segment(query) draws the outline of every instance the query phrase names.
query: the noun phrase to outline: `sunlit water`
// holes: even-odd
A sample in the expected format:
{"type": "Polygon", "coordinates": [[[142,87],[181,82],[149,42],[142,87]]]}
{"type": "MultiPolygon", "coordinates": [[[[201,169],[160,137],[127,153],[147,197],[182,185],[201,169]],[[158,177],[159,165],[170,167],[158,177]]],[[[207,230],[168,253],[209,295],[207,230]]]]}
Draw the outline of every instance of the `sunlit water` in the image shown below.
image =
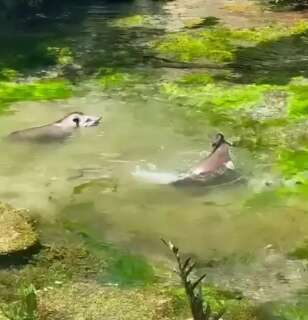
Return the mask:
{"type": "MultiPolygon", "coordinates": [[[[52,122],[73,111],[102,115],[103,119],[101,126],[77,130],[66,142],[45,145],[15,144],[1,140],[0,175],[0,199],[16,206],[28,208],[42,219],[43,228],[51,223],[54,227],[54,234],[58,237],[64,221],[73,221],[87,230],[97,239],[111,242],[147,256],[152,259],[160,260],[166,257],[165,248],[161,245],[160,238],[172,239],[184,252],[194,255],[202,267],[205,262],[215,260],[215,267],[207,268],[212,280],[223,285],[238,288],[254,297],[271,300],[278,291],[283,297],[305,286],[304,266],[299,262],[286,260],[280,253],[287,252],[306,236],[308,217],[305,204],[291,201],[288,206],[281,207],[247,202],[255,193],[269,188],[265,183],[275,176],[270,167],[270,154],[255,156],[245,149],[233,148],[234,161],[247,180],[245,184],[227,185],[218,188],[178,190],[167,183],[208,153],[212,136],[220,129],[232,137],[232,128],[223,127],[215,128],[205,124],[201,126],[189,122],[181,111],[175,111],[171,103],[158,96],[152,96],[145,90],[143,97],[107,96],[94,87],[84,96],[56,102],[22,102],[11,106],[15,113],[0,117],[0,134],[3,138],[11,131],[52,122]],[[277,278],[278,272],[283,275],[283,280],[277,278]],[[267,161],[259,163],[262,156],[267,161]]],[[[133,37],[130,33],[119,34],[115,45],[110,44],[113,34],[104,29],[99,31],[98,24],[103,27],[107,17],[117,15],[125,10],[117,5],[110,8],[93,6],[89,9],[81,28],[76,26],[71,27],[81,42],[76,41],[76,47],[80,46],[80,59],[90,64],[91,55],[104,66],[103,59],[112,60],[120,46],[127,50],[133,37]],[[113,48],[114,52],[105,52],[113,48]]],[[[132,13],[159,13],[156,9],[140,6],[131,8],[132,13]]],[[[47,233],[42,235],[43,240],[54,238],[50,226],[47,233]]],[[[132,52],[136,52],[134,42],[132,52]]],[[[170,72],[163,69],[162,74],[170,72]]]]}

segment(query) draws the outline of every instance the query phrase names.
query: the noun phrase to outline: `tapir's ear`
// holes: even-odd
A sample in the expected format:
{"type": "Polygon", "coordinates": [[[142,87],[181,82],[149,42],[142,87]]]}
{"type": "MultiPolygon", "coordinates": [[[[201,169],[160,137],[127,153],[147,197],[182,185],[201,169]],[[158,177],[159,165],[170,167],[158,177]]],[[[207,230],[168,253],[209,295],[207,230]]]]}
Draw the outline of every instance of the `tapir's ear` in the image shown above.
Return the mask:
{"type": "Polygon", "coordinates": [[[80,119],[78,117],[74,117],[76,118],[73,118],[73,120],[76,124],[76,127],[79,127],[80,119]]]}

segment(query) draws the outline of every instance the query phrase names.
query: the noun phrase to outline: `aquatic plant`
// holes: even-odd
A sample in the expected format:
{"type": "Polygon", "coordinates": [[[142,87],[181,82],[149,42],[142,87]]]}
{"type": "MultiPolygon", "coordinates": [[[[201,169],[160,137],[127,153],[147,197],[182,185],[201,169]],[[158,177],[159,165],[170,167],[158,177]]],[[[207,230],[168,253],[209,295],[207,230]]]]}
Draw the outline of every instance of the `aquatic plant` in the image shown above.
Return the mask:
{"type": "Polygon", "coordinates": [[[287,149],[279,150],[278,153],[278,161],[279,159],[278,165],[280,170],[286,178],[290,178],[295,176],[299,176],[301,173],[308,172],[308,149],[304,148],[303,149],[295,150],[287,149]]]}
{"type": "Polygon", "coordinates": [[[278,87],[267,85],[259,85],[255,84],[247,85],[237,85],[218,83],[217,84],[211,83],[201,86],[196,86],[188,87],[182,86],[176,83],[166,83],[166,82],[161,85],[161,92],[167,94],[169,98],[174,99],[181,98],[181,99],[185,98],[187,105],[193,106],[198,110],[211,107],[210,106],[225,110],[231,109],[248,108],[261,101],[264,93],[276,90],[278,89],[278,87]]]}
{"type": "Polygon", "coordinates": [[[20,83],[14,82],[0,82],[0,110],[5,106],[10,103],[18,101],[41,100],[47,100],[62,99],[67,98],[72,95],[72,90],[70,85],[67,81],[61,80],[50,80],[46,81],[40,81],[20,83]]]}
{"type": "Polygon", "coordinates": [[[74,60],[72,50],[68,47],[60,47],[50,46],[46,48],[47,54],[47,56],[51,58],[54,62],[60,65],[66,65],[72,63],[74,60]]]}
{"type": "Polygon", "coordinates": [[[185,75],[175,82],[181,83],[179,84],[194,85],[206,85],[214,82],[214,79],[210,74],[206,73],[190,73],[186,75],[185,75]]]}
{"type": "Polygon", "coordinates": [[[2,68],[4,69],[0,70],[0,79],[3,80],[8,81],[12,81],[16,80],[16,79],[18,75],[18,71],[15,70],[10,68],[2,68]]]}
{"type": "Polygon", "coordinates": [[[288,257],[295,259],[301,259],[308,260],[308,240],[306,239],[303,243],[299,245],[295,248],[289,252],[288,253],[288,257]]]}
{"type": "Polygon", "coordinates": [[[18,296],[19,300],[10,304],[1,306],[1,310],[7,319],[12,320],[35,320],[39,319],[38,314],[38,302],[36,290],[34,286],[31,283],[29,286],[20,288],[18,291],[18,296]]]}
{"type": "MultiPolygon", "coordinates": [[[[104,267],[97,276],[99,282],[104,283],[111,283],[123,286],[146,286],[155,282],[156,277],[154,269],[148,261],[142,256],[128,252],[111,244],[102,242],[96,239],[90,234],[88,230],[76,223],[69,221],[65,221],[65,227],[66,229],[78,234],[83,240],[86,247],[90,252],[100,259],[104,261],[104,267]]],[[[74,206],[75,210],[79,207],[78,206],[74,206]]]]}
{"type": "Polygon", "coordinates": [[[170,35],[154,44],[154,50],[158,53],[177,60],[179,61],[188,62],[196,60],[211,60],[217,62],[225,62],[232,61],[234,48],[233,47],[228,39],[226,33],[223,37],[223,42],[220,37],[222,32],[219,32],[219,35],[210,33],[206,34],[196,33],[191,34],[186,32],[183,32],[170,35]]]}
{"type": "Polygon", "coordinates": [[[104,89],[105,90],[116,90],[125,88],[129,87],[131,88],[139,84],[145,80],[145,76],[141,74],[135,73],[124,72],[124,71],[107,68],[105,68],[100,70],[100,74],[98,77],[97,81],[100,87],[104,89]]]}
{"type": "Polygon", "coordinates": [[[154,51],[160,55],[166,56],[175,60],[185,62],[208,60],[215,62],[231,62],[234,58],[237,50],[239,46],[252,46],[264,42],[276,40],[280,38],[303,33],[308,30],[308,22],[303,20],[296,23],[292,26],[285,26],[280,24],[256,28],[236,29],[231,29],[221,25],[214,26],[203,31],[192,31],[180,32],[165,36],[151,44],[154,51]]]}
{"type": "Polygon", "coordinates": [[[279,319],[286,320],[308,320],[308,307],[306,303],[299,303],[295,304],[289,304],[284,305],[276,306],[273,311],[274,316],[279,317],[279,319]]]}
{"type": "Polygon", "coordinates": [[[131,16],[120,18],[114,20],[109,24],[113,27],[124,28],[131,28],[142,27],[147,26],[151,24],[151,16],[143,15],[134,15],[132,16],[131,16]]]}
{"type": "Polygon", "coordinates": [[[305,79],[300,79],[303,81],[291,81],[288,86],[289,100],[288,98],[290,116],[297,118],[302,117],[306,117],[308,113],[308,81],[305,79]]]}
{"type": "Polygon", "coordinates": [[[116,283],[121,285],[138,286],[143,285],[152,284],[155,279],[154,269],[152,267],[143,257],[135,255],[125,253],[118,250],[113,253],[113,257],[111,257],[107,270],[108,273],[105,279],[109,279],[112,283],[116,283]]]}
{"type": "Polygon", "coordinates": [[[131,81],[131,77],[127,73],[115,72],[116,73],[108,74],[101,76],[98,80],[98,81],[101,87],[105,89],[111,89],[123,86],[126,83],[131,81]]]}

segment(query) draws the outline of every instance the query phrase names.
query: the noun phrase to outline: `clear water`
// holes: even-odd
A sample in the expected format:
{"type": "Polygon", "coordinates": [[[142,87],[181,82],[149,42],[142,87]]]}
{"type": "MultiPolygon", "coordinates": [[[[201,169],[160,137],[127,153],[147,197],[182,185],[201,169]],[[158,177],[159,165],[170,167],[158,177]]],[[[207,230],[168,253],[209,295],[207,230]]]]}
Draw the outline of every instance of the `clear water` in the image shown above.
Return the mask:
{"type": "MultiPolygon", "coordinates": [[[[164,10],[157,4],[138,2],[132,4],[118,3],[70,8],[72,15],[70,23],[60,20],[39,28],[32,27],[26,32],[16,31],[16,39],[45,39],[58,40],[60,29],[62,42],[75,48],[78,59],[89,69],[122,65],[129,71],[140,70],[152,75],[154,83],[145,85],[142,95],[128,97],[123,91],[116,95],[108,95],[98,90],[96,86],[88,84],[88,94],[63,101],[49,102],[23,102],[12,105],[13,113],[0,117],[0,135],[4,137],[11,131],[51,122],[72,111],[103,115],[103,124],[97,127],[80,130],[63,144],[29,145],[11,144],[4,140],[0,142],[0,198],[18,207],[26,207],[42,219],[43,240],[48,241],[65,236],[63,222],[72,221],[86,229],[97,239],[114,243],[157,260],[166,259],[166,252],[160,241],[161,237],[173,240],[183,251],[192,255],[206,268],[206,261],[213,261],[217,267],[208,269],[210,279],[226,286],[238,287],[251,296],[267,300],[278,294],[288,295],[305,286],[306,277],[302,263],[285,259],[283,255],[307,235],[308,219],[306,202],[290,200],[286,206],[276,205],[267,199],[247,203],[257,192],[266,190],[265,182],[276,176],[271,168],[271,154],[267,152],[256,154],[243,148],[233,148],[233,155],[237,165],[248,179],[248,184],[204,190],[178,190],[164,183],[168,180],[188,168],[208,152],[212,135],[220,129],[232,138],[234,134],[233,129],[226,126],[214,127],[204,121],[199,123],[192,123],[183,112],[151,90],[157,80],[174,75],[175,70],[154,70],[140,63],[140,45],[155,36],[160,30],[119,31],[109,28],[106,22],[113,18],[131,14],[154,14],[163,22],[171,11],[164,10]],[[291,281],[285,282],[277,278],[278,271],[291,281]]],[[[178,21],[176,15],[167,19],[178,21]]],[[[262,17],[256,17],[258,23],[262,22],[262,17]]],[[[11,43],[11,50],[19,50],[11,43]]]]}

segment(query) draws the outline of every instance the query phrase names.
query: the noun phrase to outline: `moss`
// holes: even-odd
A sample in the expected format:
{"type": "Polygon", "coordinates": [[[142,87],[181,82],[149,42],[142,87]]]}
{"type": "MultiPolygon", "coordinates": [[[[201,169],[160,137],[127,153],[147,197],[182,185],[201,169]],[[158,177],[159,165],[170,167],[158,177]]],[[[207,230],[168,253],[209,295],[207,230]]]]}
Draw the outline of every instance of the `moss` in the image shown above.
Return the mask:
{"type": "Polygon", "coordinates": [[[47,50],[47,56],[51,58],[56,64],[62,65],[66,65],[72,63],[73,63],[74,60],[72,52],[70,48],[66,47],[53,47],[49,46],[51,47],[47,47],[46,52],[47,50]]]}
{"type": "Polygon", "coordinates": [[[299,259],[303,259],[308,260],[308,240],[305,241],[305,242],[294,249],[288,253],[288,256],[292,258],[299,259]]]}
{"type": "Polygon", "coordinates": [[[188,74],[184,76],[180,79],[177,82],[181,84],[192,85],[206,85],[210,83],[213,83],[214,81],[213,77],[211,75],[204,73],[191,73],[193,74],[188,74]]]}
{"type": "Polygon", "coordinates": [[[245,201],[245,206],[249,208],[259,208],[280,206],[285,202],[286,198],[284,194],[283,190],[275,189],[277,190],[272,190],[259,192],[252,195],[249,199],[245,201]]]}
{"type": "Polygon", "coordinates": [[[8,68],[3,68],[0,72],[0,78],[1,80],[10,81],[15,81],[19,73],[16,70],[8,68]]]}
{"type": "Polygon", "coordinates": [[[118,251],[111,259],[107,268],[108,273],[105,278],[110,281],[122,285],[126,285],[135,286],[152,284],[155,280],[155,276],[153,267],[146,261],[143,257],[130,254],[125,254],[118,251]]]}
{"type": "Polygon", "coordinates": [[[168,82],[163,82],[160,86],[160,92],[168,97],[168,98],[177,102],[191,112],[199,112],[206,113],[208,118],[211,112],[214,120],[215,116],[223,122],[226,115],[232,121],[245,121],[249,123],[249,127],[254,126],[256,122],[264,123],[264,128],[260,132],[270,131],[274,125],[278,131],[279,128],[285,128],[286,124],[294,125],[300,121],[306,119],[308,112],[308,80],[305,78],[293,78],[287,85],[253,84],[235,84],[229,81],[223,80],[218,80],[214,77],[205,73],[190,73],[174,81],[168,82]],[[241,118],[237,112],[235,119],[235,110],[241,110],[241,118]]]}
{"type": "Polygon", "coordinates": [[[6,204],[0,203],[0,256],[11,254],[20,253],[29,249],[35,246],[38,242],[38,234],[34,231],[32,226],[27,220],[25,215],[29,214],[25,211],[17,210],[10,206],[6,204]]]}
{"type": "Polygon", "coordinates": [[[104,262],[92,255],[84,247],[73,245],[75,246],[67,247],[56,246],[43,248],[38,254],[34,255],[27,265],[21,268],[1,269],[0,272],[0,302],[14,302],[16,295],[16,288],[27,286],[32,283],[37,289],[42,290],[47,287],[60,286],[71,281],[77,281],[81,279],[95,279],[99,273],[104,271],[104,262]]]}
{"type": "Polygon", "coordinates": [[[33,285],[31,284],[27,287],[19,288],[18,293],[18,300],[14,302],[7,305],[2,305],[2,311],[6,318],[10,320],[39,320],[38,307],[38,300],[37,293],[33,285]]]}
{"type": "Polygon", "coordinates": [[[306,149],[297,150],[283,149],[284,150],[280,150],[278,156],[279,160],[278,164],[279,168],[283,175],[287,178],[291,178],[300,174],[308,171],[308,150],[306,149]]]}
{"type": "Polygon", "coordinates": [[[226,34],[223,37],[224,41],[216,34],[208,33],[208,35],[198,33],[194,34],[184,33],[184,32],[167,36],[166,38],[154,46],[155,50],[160,54],[173,58],[179,61],[188,62],[196,60],[210,60],[220,62],[231,61],[233,58],[233,53],[234,49],[226,34]]]}
{"type": "Polygon", "coordinates": [[[110,178],[111,179],[95,179],[88,182],[86,182],[74,187],[73,192],[74,195],[78,195],[90,190],[90,191],[94,191],[101,194],[103,193],[116,192],[118,184],[115,180],[110,178]]]}
{"type": "Polygon", "coordinates": [[[289,113],[291,117],[299,118],[304,117],[306,117],[308,113],[308,80],[304,78],[296,78],[292,80],[288,86],[289,98],[289,113]]]}
{"type": "Polygon", "coordinates": [[[232,29],[219,25],[204,31],[192,32],[180,32],[169,35],[152,44],[153,49],[159,54],[164,55],[179,61],[188,62],[198,60],[210,60],[216,62],[228,62],[232,61],[239,46],[247,45],[248,46],[255,45],[264,42],[276,40],[280,38],[305,33],[308,29],[308,25],[307,21],[300,21],[291,26],[277,25],[248,29],[232,29]]]}
{"type": "Polygon", "coordinates": [[[235,40],[244,41],[249,42],[253,44],[258,44],[264,42],[277,40],[282,37],[286,37],[294,35],[303,33],[308,31],[308,23],[304,20],[300,20],[291,26],[278,24],[270,26],[266,26],[257,28],[247,29],[238,29],[231,32],[231,37],[235,40]]]}
{"type": "Polygon", "coordinates": [[[144,76],[140,74],[124,72],[118,70],[110,69],[106,68],[108,69],[101,69],[100,71],[100,75],[97,80],[99,85],[105,90],[114,90],[132,88],[145,80],[144,76]]]}
{"type": "Polygon", "coordinates": [[[303,303],[293,303],[295,304],[280,305],[275,307],[273,311],[273,315],[279,319],[284,320],[307,320],[308,318],[308,307],[306,303],[302,304],[303,303]]]}
{"type": "Polygon", "coordinates": [[[131,76],[130,78],[129,74],[117,72],[116,73],[108,74],[103,76],[98,79],[98,81],[101,87],[105,89],[112,89],[121,87],[126,83],[131,81],[131,76]]]}
{"type": "Polygon", "coordinates": [[[186,98],[189,105],[193,106],[200,110],[205,107],[212,106],[225,110],[232,109],[247,108],[261,101],[264,93],[275,90],[277,87],[269,85],[258,85],[254,84],[250,85],[210,84],[203,86],[195,86],[191,88],[186,88],[175,83],[164,83],[161,87],[161,91],[166,94],[171,98],[186,98]]]}
{"type": "Polygon", "coordinates": [[[41,81],[25,83],[7,82],[0,82],[0,107],[10,103],[18,101],[35,100],[48,100],[68,98],[72,92],[71,87],[67,81],[50,81],[41,81]]]}
{"type": "Polygon", "coordinates": [[[87,249],[106,263],[104,272],[98,275],[98,281],[102,283],[111,283],[124,286],[143,286],[153,284],[156,280],[156,276],[153,268],[146,259],[141,256],[130,253],[113,246],[107,243],[103,243],[97,240],[85,229],[81,229],[80,226],[67,220],[64,227],[74,233],[76,233],[82,238],[87,249]]]}
{"type": "Polygon", "coordinates": [[[171,303],[166,291],[158,287],[125,290],[120,288],[100,286],[92,282],[80,283],[71,284],[40,292],[40,303],[39,310],[43,313],[48,315],[43,319],[90,319],[97,320],[101,319],[108,320],[116,319],[121,320],[185,320],[185,318],[174,316],[171,303]]]}
{"type": "Polygon", "coordinates": [[[110,23],[111,26],[121,28],[131,28],[142,27],[147,26],[151,24],[151,18],[150,16],[142,15],[133,15],[135,16],[130,16],[116,19],[110,23]]]}

